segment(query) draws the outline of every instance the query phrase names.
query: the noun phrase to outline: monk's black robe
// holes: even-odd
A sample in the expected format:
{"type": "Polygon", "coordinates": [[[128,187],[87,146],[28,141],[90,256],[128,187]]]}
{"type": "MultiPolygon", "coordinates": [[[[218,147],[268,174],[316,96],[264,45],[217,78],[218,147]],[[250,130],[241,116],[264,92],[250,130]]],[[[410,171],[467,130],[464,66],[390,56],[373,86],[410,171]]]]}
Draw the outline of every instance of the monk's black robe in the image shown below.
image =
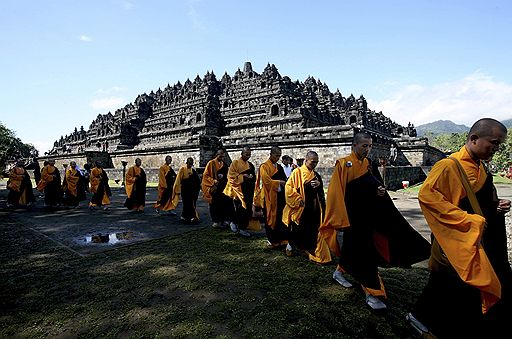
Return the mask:
{"type": "Polygon", "coordinates": [[[181,196],[183,204],[182,217],[188,221],[190,221],[194,219],[198,219],[198,215],[197,213],[196,206],[200,189],[201,181],[197,172],[193,167],[192,169],[192,174],[187,178],[181,180],[181,196]]]}
{"type": "Polygon", "coordinates": [[[252,179],[245,178],[241,185],[242,192],[244,197],[244,201],[247,208],[243,208],[242,203],[236,199],[233,200],[234,208],[233,222],[241,229],[246,229],[250,220],[252,216],[252,209],[255,186],[256,177],[255,172],[255,168],[253,164],[249,162],[249,169],[239,174],[241,175],[248,174],[252,174],[252,179]]]}
{"type": "Polygon", "coordinates": [[[140,168],[140,175],[135,182],[133,186],[133,189],[131,197],[127,198],[125,202],[124,206],[131,210],[135,207],[145,206],[146,192],[147,178],[144,169],[140,168]]]}
{"type": "Polygon", "coordinates": [[[364,286],[377,290],[381,288],[378,272],[378,267],[408,267],[415,263],[428,259],[430,255],[430,245],[407,221],[396,208],[388,193],[381,197],[377,196],[377,187],[383,186],[379,176],[375,176],[370,171],[360,177],[353,180],[347,184],[345,195],[345,201],[350,227],[343,231],[343,245],[341,246],[340,263],[343,268],[364,286]]]}

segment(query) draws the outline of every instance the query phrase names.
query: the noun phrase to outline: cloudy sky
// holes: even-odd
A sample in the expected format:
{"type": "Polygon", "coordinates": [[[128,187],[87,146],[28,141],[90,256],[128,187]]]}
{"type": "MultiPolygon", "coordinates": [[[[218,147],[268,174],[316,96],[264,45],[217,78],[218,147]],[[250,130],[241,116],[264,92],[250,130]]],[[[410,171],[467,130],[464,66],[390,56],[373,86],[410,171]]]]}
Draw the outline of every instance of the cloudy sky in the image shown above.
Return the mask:
{"type": "Polygon", "coordinates": [[[213,70],[219,79],[226,72],[231,75],[247,61],[251,61],[255,72],[261,72],[267,63],[275,63],[281,74],[302,82],[310,75],[325,82],[332,91],[339,89],[344,96],[364,94],[369,103],[369,108],[383,113],[398,123],[419,125],[441,119],[469,125],[478,118],[486,116],[501,120],[512,118],[512,5],[511,1],[431,0],[379,0],[371,1],[333,0],[329,1],[273,0],[244,1],[240,0],[103,0],[99,1],[47,0],[0,0],[0,122],[14,131],[25,142],[33,143],[41,151],[48,150],[55,140],[83,125],[86,130],[96,116],[122,107],[140,94],[200,75],[213,70]]]}

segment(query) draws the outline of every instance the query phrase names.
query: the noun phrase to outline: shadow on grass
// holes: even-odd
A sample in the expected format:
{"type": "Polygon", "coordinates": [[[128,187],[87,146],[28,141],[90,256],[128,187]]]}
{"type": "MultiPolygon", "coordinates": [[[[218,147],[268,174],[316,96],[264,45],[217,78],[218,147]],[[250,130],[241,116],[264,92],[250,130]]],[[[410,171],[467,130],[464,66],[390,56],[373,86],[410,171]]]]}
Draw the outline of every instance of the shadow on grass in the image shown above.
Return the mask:
{"type": "Polygon", "coordinates": [[[358,337],[407,337],[411,335],[404,321],[404,317],[426,282],[428,272],[424,269],[381,269],[389,298],[389,313],[375,316],[365,305],[360,288],[345,289],[335,284],[331,278],[334,265],[320,266],[310,263],[303,257],[287,258],[283,252],[266,250],[262,238],[243,239],[224,231],[204,229],[82,257],[78,257],[35,234],[9,217],[3,218],[0,224],[1,292],[0,337],[58,336],[63,337],[223,337],[227,338],[358,337]]]}

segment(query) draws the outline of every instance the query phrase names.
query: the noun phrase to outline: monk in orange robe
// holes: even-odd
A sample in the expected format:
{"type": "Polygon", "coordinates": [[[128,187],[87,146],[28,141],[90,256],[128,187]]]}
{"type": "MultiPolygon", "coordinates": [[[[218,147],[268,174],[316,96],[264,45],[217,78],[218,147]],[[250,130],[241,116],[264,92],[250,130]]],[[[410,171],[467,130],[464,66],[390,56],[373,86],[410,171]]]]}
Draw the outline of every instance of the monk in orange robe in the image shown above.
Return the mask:
{"type": "Polygon", "coordinates": [[[126,174],[125,181],[125,188],[127,196],[124,206],[133,211],[140,212],[144,212],[147,179],[145,171],[142,169],[141,164],[142,163],[140,158],[135,158],[135,165],[129,168],[126,174]]]}
{"type": "Polygon", "coordinates": [[[64,194],[64,205],[72,207],[77,207],[80,201],[82,201],[86,199],[84,179],[80,171],[76,168],[77,166],[75,161],[71,161],[65,173],[63,182],[62,187],[64,194]]]}
{"type": "Polygon", "coordinates": [[[176,215],[176,213],[172,211],[176,208],[172,201],[173,189],[176,178],[176,174],[171,166],[172,160],[172,156],[166,156],[164,164],[160,167],[159,172],[158,195],[157,200],[154,207],[158,213],[162,212],[166,212],[170,215],[176,215]]]}
{"type": "Polygon", "coordinates": [[[439,337],[500,337],[509,331],[512,311],[512,271],[508,259],[506,233],[504,214],[510,211],[511,201],[503,199],[498,199],[491,174],[487,172],[483,161],[489,161],[502,143],[506,140],[507,130],[503,124],[493,119],[485,118],[477,121],[471,128],[465,145],[448,159],[440,160],[433,166],[418,195],[420,206],[432,232],[432,249],[429,263],[430,275],[428,282],[412,313],[408,315],[409,322],[420,332],[429,331],[439,337]],[[467,177],[468,191],[463,184],[463,174],[467,177]],[[457,161],[461,165],[463,173],[459,169],[457,161]]]}
{"type": "Polygon", "coordinates": [[[48,207],[56,207],[60,205],[62,201],[61,177],[59,170],[55,166],[55,160],[49,158],[48,164],[44,166],[41,172],[41,178],[37,186],[37,191],[44,192],[45,206],[48,207]]]}
{"type": "Polygon", "coordinates": [[[9,172],[9,179],[7,185],[9,192],[7,199],[7,207],[24,206],[29,205],[35,201],[32,185],[28,172],[25,170],[23,161],[18,161],[15,167],[12,168],[9,172]]]}
{"type": "Polygon", "coordinates": [[[177,205],[179,197],[181,195],[183,206],[181,220],[186,223],[195,223],[199,222],[199,217],[196,206],[201,184],[198,173],[193,167],[194,158],[188,157],[185,165],[184,165],[179,169],[173,189],[173,204],[177,205]]]}
{"type": "Polygon", "coordinates": [[[372,137],[366,133],[357,133],[354,137],[351,155],[337,160],[328,189],[325,218],[320,230],[332,250],[339,256],[339,264],[333,275],[333,279],[345,287],[352,287],[351,283],[346,280],[342,273],[347,272],[361,284],[366,297],[366,303],[372,310],[379,311],[387,309],[386,304],[380,299],[387,299],[383,283],[378,271],[379,265],[406,267],[428,258],[430,245],[419,233],[414,230],[395,207],[384,186],[378,170],[373,169],[367,157],[372,147],[372,137]]]}
{"type": "Polygon", "coordinates": [[[99,206],[103,206],[104,211],[109,209],[111,192],[108,182],[108,176],[104,169],[102,168],[102,164],[98,161],[95,162],[95,167],[92,168],[89,176],[90,186],[90,191],[93,195],[89,204],[89,208],[92,210],[99,206]]]}
{"type": "Polygon", "coordinates": [[[287,247],[287,252],[288,256],[294,246],[304,251],[308,256],[310,261],[320,264],[325,264],[331,262],[332,258],[327,244],[319,232],[319,228],[323,220],[325,208],[325,199],[323,187],[323,182],[321,176],[314,170],[319,162],[319,158],[317,153],[313,151],[309,151],[306,156],[304,164],[292,172],[285,186],[286,205],[283,212],[283,221],[290,229],[290,243],[287,247]]]}
{"type": "Polygon", "coordinates": [[[277,249],[282,248],[288,244],[289,232],[287,227],[283,223],[282,218],[283,210],[286,204],[285,197],[285,191],[284,187],[286,183],[287,178],[283,168],[278,163],[282,153],[281,148],[274,145],[271,149],[269,159],[261,165],[258,171],[254,195],[253,204],[255,209],[262,209],[265,222],[265,229],[268,241],[267,247],[277,249]]]}
{"type": "Polygon", "coordinates": [[[242,150],[240,159],[237,159],[232,162],[228,170],[228,181],[223,193],[230,198],[231,198],[234,206],[234,212],[230,226],[231,231],[242,236],[248,237],[250,234],[246,229],[252,216],[252,208],[255,186],[255,166],[249,161],[252,152],[249,146],[244,146],[242,150]]]}
{"type": "Polygon", "coordinates": [[[222,193],[227,183],[228,166],[224,161],[225,151],[221,149],[216,152],[215,158],[208,162],[203,173],[201,185],[204,200],[206,200],[209,204],[209,211],[213,222],[212,227],[215,228],[221,228],[225,225],[229,225],[230,220],[233,213],[233,205],[230,199],[222,193]]]}

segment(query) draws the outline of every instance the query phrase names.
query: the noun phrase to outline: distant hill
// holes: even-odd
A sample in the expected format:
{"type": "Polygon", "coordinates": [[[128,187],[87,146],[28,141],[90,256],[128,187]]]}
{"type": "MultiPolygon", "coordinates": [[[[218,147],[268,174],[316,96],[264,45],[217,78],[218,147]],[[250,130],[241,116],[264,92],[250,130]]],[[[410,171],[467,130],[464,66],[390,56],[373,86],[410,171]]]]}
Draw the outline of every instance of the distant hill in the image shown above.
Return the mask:
{"type": "Polygon", "coordinates": [[[444,134],[456,133],[460,133],[469,131],[470,127],[463,125],[458,125],[449,120],[439,120],[437,121],[417,126],[416,129],[418,136],[424,136],[427,132],[431,132],[435,135],[444,134]]]}
{"type": "MultiPolygon", "coordinates": [[[[439,120],[437,121],[417,126],[416,129],[418,136],[424,136],[427,132],[431,132],[435,135],[443,134],[460,133],[469,131],[470,127],[463,125],[458,125],[449,120],[439,120]]],[[[500,121],[508,128],[512,128],[512,119],[507,119],[507,120],[500,121]]]]}

